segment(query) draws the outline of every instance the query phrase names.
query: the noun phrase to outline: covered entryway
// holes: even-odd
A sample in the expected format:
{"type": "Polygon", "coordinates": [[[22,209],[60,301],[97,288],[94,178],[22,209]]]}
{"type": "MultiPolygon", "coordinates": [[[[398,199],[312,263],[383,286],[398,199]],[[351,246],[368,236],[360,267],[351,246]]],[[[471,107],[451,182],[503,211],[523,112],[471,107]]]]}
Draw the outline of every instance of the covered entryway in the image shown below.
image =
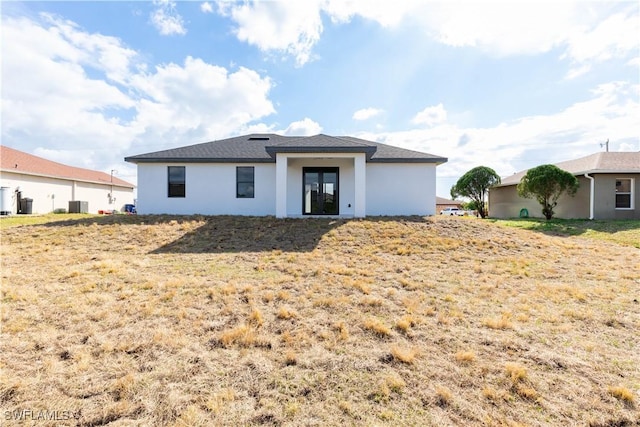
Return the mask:
{"type": "Polygon", "coordinates": [[[366,183],[366,162],[364,153],[328,153],[320,157],[314,153],[278,153],[276,164],[276,217],[282,218],[287,217],[334,216],[347,217],[365,217],[366,183]]]}
{"type": "Polygon", "coordinates": [[[330,137],[325,135],[314,136],[283,141],[265,147],[266,151],[276,160],[276,217],[282,218],[287,217],[322,215],[348,217],[364,217],[366,212],[366,163],[376,151],[377,146],[345,138],[330,137]]]}

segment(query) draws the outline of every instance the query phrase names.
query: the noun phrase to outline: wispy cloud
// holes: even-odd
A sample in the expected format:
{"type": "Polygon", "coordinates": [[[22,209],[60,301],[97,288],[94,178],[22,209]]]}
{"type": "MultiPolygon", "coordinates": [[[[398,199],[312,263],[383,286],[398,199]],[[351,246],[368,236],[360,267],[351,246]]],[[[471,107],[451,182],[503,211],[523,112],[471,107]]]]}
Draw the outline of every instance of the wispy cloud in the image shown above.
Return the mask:
{"type": "Polygon", "coordinates": [[[203,2],[200,6],[201,11],[204,13],[213,13],[213,7],[211,3],[207,2],[203,2]]]}
{"type": "Polygon", "coordinates": [[[428,107],[416,114],[412,120],[412,123],[417,124],[423,124],[428,126],[432,126],[437,125],[443,123],[447,120],[447,113],[442,103],[435,106],[428,107]]]}
{"type": "MultiPolygon", "coordinates": [[[[438,167],[438,194],[448,194],[448,190],[463,173],[478,165],[484,165],[494,168],[499,175],[504,176],[544,163],[555,163],[588,155],[600,150],[599,143],[609,139],[612,151],[640,151],[640,123],[637,119],[640,115],[640,85],[623,82],[613,82],[595,87],[587,100],[570,105],[552,114],[528,116],[489,127],[466,128],[444,121],[430,127],[391,132],[363,132],[356,135],[363,138],[448,157],[448,163],[438,167]]],[[[426,108],[426,117],[432,117],[431,112],[440,110],[440,106],[426,108]]]]}
{"type": "Polygon", "coordinates": [[[567,78],[573,78],[589,69],[585,65],[612,57],[626,58],[637,55],[640,44],[637,34],[638,7],[632,3],[586,3],[579,1],[541,2],[424,2],[412,0],[384,1],[341,0],[275,1],[254,0],[241,3],[218,1],[218,12],[234,20],[238,39],[257,47],[264,52],[280,52],[295,59],[299,67],[313,58],[312,51],[323,33],[322,14],[327,15],[334,24],[349,23],[355,16],[369,20],[391,30],[401,23],[416,24],[425,31],[415,37],[433,40],[444,45],[459,47],[470,47],[498,57],[513,55],[538,55],[557,49],[562,53],[560,59],[571,60],[573,67],[567,78]]]}
{"type": "Polygon", "coordinates": [[[154,0],[153,3],[156,8],[150,15],[151,22],[161,35],[184,35],[187,31],[184,25],[184,21],[181,15],[176,12],[176,3],[170,0],[154,0]]]}

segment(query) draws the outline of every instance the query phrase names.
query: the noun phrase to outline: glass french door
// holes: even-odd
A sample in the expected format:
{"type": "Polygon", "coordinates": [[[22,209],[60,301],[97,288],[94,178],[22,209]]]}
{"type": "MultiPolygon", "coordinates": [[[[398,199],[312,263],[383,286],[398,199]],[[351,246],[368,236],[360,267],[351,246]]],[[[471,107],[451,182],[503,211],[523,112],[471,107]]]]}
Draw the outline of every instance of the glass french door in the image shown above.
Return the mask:
{"type": "Polygon", "coordinates": [[[303,168],[303,215],[339,215],[338,190],[338,179],[339,177],[338,168],[303,168]]]}

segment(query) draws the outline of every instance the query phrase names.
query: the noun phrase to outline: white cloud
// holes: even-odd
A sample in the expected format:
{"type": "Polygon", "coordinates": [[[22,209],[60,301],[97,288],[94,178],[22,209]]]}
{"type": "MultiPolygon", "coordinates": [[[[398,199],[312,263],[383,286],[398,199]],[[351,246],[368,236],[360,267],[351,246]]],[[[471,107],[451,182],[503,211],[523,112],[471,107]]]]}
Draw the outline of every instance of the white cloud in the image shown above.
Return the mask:
{"type": "Polygon", "coordinates": [[[235,31],[238,39],[256,46],[263,51],[280,51],[287,55],[295,57],[297,65],[303,65],[311,59],[311,49],[318,41],[323,28],[318,1],[312,0],[308,1],[289,1],[285,2],[275,1],[266,2],[262,1],[239,3],[231,3],[219,2],[219,12],[232,18],[237,24],[235,31]]]}
{"type": "Polygon", "coordinates": [[[503,2],[491,3],[462,1],[464,2],[429,2],[417,13],[412,16],[425,25],[426,31],[441,43],[455,47],[470,46],[485,50],[500,55],[527,53],[531,54],[545,52],[549,50],[561,40],[566,27],[571,24],[574,11],[572,3],[566,2],[545,3],[541,2],[503,2]]]}
{"type": "Polygon", "coordinates": [[[321,4],[322,10],[329,15],[333,22],[338,23],[343,23],[348,22],[355,16],[359,16],[376,22],[385,27],[396,27],[411,11],[415,9],[419,2],[414,0],[397,0],[393,1],[385,0],[329,0],[321,4]]]}
{"type": "Polygon", "coordinates": [[[625,58],[631,56],[631,61],[637,61],[640,48],[640,28],[638,24],[640,18],[636,9],[635,13],[631,10],[624,13],[617,13],[598,23],[590,30],[573,32],[567,36],[567,48],[563,58],[570,58],[575,65],[568,73],[567,78],[571,78],[588,71],[591,63],[603,62],[612,58],[625,58]]]}
{"type": "Polygon", "coordinates": [[[292,122],[285,129],[277,129],[278,125],[273,123],[269,125],[263,122],[255,123],[245,126],[239,128],[237,133],[240,134],[263,133],[272,133],[289,136],[312,136],[321,133],[322,129],[320,124],[309,118],[305,118],[301,120],[292,122]]]}
{"type": "Polygon", "coordinates": [[[17,149],[45,154],[49,158],[75,165],[103,170],[109,165],[122,164],[123,156],[190,143],[226,137],[275,111],[269,97],[272,81],[252,70],[240,67],[232,72],[197,58],[187,57],[182,64],[162,64],[152,68],[141,62],[139,55],[116,38],[88,32],[71,22],[48,16],[37,19],[3,17],[2,123],[2,143],[17,149]]]}
{"type": "Polygon", "coordinates": [[[431,127],[432,126],[440,124],[446,122],[447,118],[447,113],[444,108],[442,103],[435,106],[428,107],[416,114],[412,120],[412,123],[417,124],[423,124],[431,127]]]}
{"type": "Polygon", "coordinates": [[[443,122],[430,128],[393,132],[370,132],[357,135],[363,138],[448,157],[449,162],[438,167],[438,195],[447,196],[450,188],[460,176],[473,167],[483,165],[494,168],[500,176],[506,176],[521,170],[545,163],[555,163],[588,155],[601,150],[599,144],[609,138],[611,151],[640,151],[640,121],[640,86],[622,82],[614,82],[596,87],[588,100],[574,104],[555,114],[525,117],[490,128],[462,128],[450,123],[443,122]]]}
{"type": "Polygon", "coordinates": [[[264,1],[256,0],[240,3],[218,1],[219,12],[233,19],[238,39],[256,46],[264,52],[276,51],[295,57],[297,65],[303,65],[312,58],[312,49],[319,42],[323,29],[321,14],[327,14],[334,24],[348,23],[356,16],[373,21],[386,28],[393,29],[401,23],[413,23],[416,28],[422,28],[421,34],[416,34],[416,43],[423,36],[449,46],[460,47],[473,47],[495,56],[543,54],[559,48],[563,57],[576,64],[567,77],[574,78],[587,70],[585,64],[604,60],[609,57],[626,58],[637,54],[640,44],[638,34],[638,6],[631,4],[586,3],[579,1],[542,2],[423,2],[415,0],[393,1],[382,0],[372,1],[356,0],[264,1]]]}
{"type": "Polygon", "coordinates": [[[565,77],[568,80],[574,79],[587,73],[592,69],[591,65],[587,64],[583,65],[571,68],[567,73],[565,77]]]}
{"type": "Polygon", "coordinates": [[[308,118],[304,118],[303,120],[292,122],[285,130],[278,132],[284,135],[295,136],[310,136],[319,134],[322,130],[322,127],[316,122],[308,118]]]}
{"type": "Polygon", "coordinates": [[[198,58],[187,57],[184,65],[172,64],[157,66],[153,73],[136,75],[132,79],[132,86],[147,95],[138,102],[138,114],[134,123],[145,129],[147,134],[152,133],[161,137],[168,143],[185,138],[196,140],[200,138],[219,138],[227,136],[240,127],[252,121],[275,112],[273,104],[267,99],[271,84],[270,78],[263,78],[255,71],[242,67],[232,73],[222,67],[209,64],[198,58]]]}
{"type": "Polygon", "coordinates": [[[574,32],[568,36],[568,46],[566,55],[577,62],[583,62],[591,60],[602,61],[615,57],[623,57],[632,52],[636,52],[640,46],[638,17],[637,8],[635,13],[631,10],[624,13],[617,13],[610,16],[603,21],[599,22],[590,30],[578,32],[574,32]]]}
{"type": "Polygon", "coordinates": [[[203,2],[200,7],[201,11],[204,13],[213,13],[213,7],[211,3],[207,2],[203,2]]]}
{"type": "Polygon", "coordinates": [[[367,108],[361,109],[353,113],[352,119],[360,121],[367,120],[371,118],[379,115],[383,113],[385,111],[384,110],[376,108],[370,107],[371,108],[367,108]]]}
{"type": "Polygon", "coordinates": [[[118,39],[97,35],[92,35],[78,29],[74,24],[44,16],[41,24],[25,18],[3,18],[2,128],[3,141],[47,143],[60,146],[66,145],[79,150],[85,149],[89,142],[105,145],[104,136],[109,134],[109,144],[124,144],[134,136],[135,130],[127,127],[121,120],[109,113],[114,110],[127,111],[135,106],[135,100],[105,79],[88,79],[85,68],[94,70],[119,82],[126,81],[135,52],[125,47],[118,39]]]}
{"type": "Polygon", "coordinates": [[[153,0],[153,3],[156,8],[150,15],[151,22],[161,35],[173,35],[175,34],[182,35],[186,34],[187,30],[184,26],[184,21],[181,15],[176,12],[176,2],[169,0],[153,0]]]}
{"type": "Polygon", "coordinates": [[[543,54],[558,48],[562,53],[560,58],[569,60],[572,67],[566,75],[569,80],[590,71],[590,64],[616,58],[637,57],[640,46],[640,37],[638,25],[639,9],[637,5],[622,3],[586,3],[578,1],[543,2],[504,2],[492,3],[463,1],[459,2],[429,2],[424,4],[422,9],[411,14],[411,18],[422,24],[427,34],[445,45],[460,47],[473,47],[495,56],[543,54]]]}

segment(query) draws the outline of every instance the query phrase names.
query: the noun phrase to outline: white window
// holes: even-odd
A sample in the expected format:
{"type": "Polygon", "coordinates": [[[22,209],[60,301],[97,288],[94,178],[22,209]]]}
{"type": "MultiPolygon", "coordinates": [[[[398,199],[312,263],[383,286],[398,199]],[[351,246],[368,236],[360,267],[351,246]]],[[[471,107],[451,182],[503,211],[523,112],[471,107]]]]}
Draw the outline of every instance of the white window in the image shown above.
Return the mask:
{"type": "Polygon", "coordinates": [[[616,190],[616,209],[633,209],[634,199],[633,195],[634,189],[634,180],[631,178],[617,178],[615,190],[616,190]]]}

